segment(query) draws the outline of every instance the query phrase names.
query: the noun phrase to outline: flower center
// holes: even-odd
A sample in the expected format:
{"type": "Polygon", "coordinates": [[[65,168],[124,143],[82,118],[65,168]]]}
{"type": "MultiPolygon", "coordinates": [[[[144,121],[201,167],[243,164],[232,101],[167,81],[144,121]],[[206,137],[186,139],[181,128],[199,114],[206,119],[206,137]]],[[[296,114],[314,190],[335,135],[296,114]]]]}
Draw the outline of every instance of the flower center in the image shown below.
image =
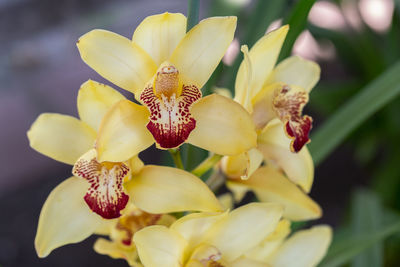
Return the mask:
{"type": "Polygon", "coordinates": [[[160,220],[162,214],[152,214],[136,209],[123,216],[119,219],[115,230],[117,231],[113,235],[114,239],[118,240],[124,245],[129,247],[132,243],[132,238],[135,233],[143,228],[147,226],[154,225],[160,220]]]}
{"type": "Polygon", "coordinates": [[[156,77],[154,83],[154,89],[155,93],[158,98],[162,98],[162,96],[169,98],[174,95],[179,96],[179,72],[174,66],[170,65],[168,65],[161,67],[161,69],[157,72],[156,77]]]}

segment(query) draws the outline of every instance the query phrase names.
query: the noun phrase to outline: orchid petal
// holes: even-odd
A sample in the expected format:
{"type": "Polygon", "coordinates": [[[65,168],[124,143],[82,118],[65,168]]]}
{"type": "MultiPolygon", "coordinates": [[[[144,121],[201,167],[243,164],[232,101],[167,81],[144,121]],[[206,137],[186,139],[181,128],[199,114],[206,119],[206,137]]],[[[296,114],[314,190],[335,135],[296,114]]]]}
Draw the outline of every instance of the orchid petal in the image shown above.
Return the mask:
{"type": "Polygon", "coordinates": [[[187,244],[186,240],[175,231],[164,226],[149,226],[137,232],[134,236],[134,242],[137,248],[138,254],[142,263],[147,267],[157,267],[161,266],[170,267],[179,267],[183,266],[183,260],[185,248],[187,244]]]}
{"type": "Polygon", "coordinates": [[[164,213],[186,211],[221,211],[222,207],[217,199],[210,189],[199,178],[188,172],[179,169],[168,167],[147,165],[136,175],[124,185],[132,199],[134,204],[139,208],[150,213],[164,213]]]}
{"type": "Polygon", "coordinates": [[[149,55],[138,45],[123,36],[104,30],[97,29],[85,34],[78,40],[77,45],[83,61],[87,64],[102,76],[123,89],[133,92],[135,95],[139,93],[156,72],[157,66],[149,55]]]}
{"type": "Polygon", "coordinates": [[[332,229],[328,226],[324,226],[316,226],[308,230],[299,231],[286,240],[278,250],[271,257],[268,262],[273,266],[286,267],[314,267],[320,262],[326,253],[332,238],[332,229]]]}
{"type": "Polygon", "coordinates": [[[265,166],[260,168],[247,180],[242,180],[238,179],[229,181],[229,183],[233,183],[246,186],[255,192],[256,196],[263,202],[273,202],[282,204],[285,208],[283,215],[284,217],[294,221],[301,221],[319,218],[322,214],[321,207],[299,188],[285,177],[282,173],[270,166],[265,166]]]}
{"type": "Polygon", "coordinates": [[[146,127],[149,119],[149,113],[147,108],[136,104],[128,100],[121,100],[120,102],[113,106],[105,116],[100,127],[96,147],[98,155],[98,159],[100,162],[105,161],[120,162],[125,161],[152,145],[154,141],[152,136],[146,127]]]}
{"type": "Polygon", "coordinates": [[[282,169],[290,180],[299,185],[307,193],[310,191],[314,177],[314,167],[312,159],[307,147],[303,147],[298,153],[291,152],[289,148],[291,140],[286,135],[283,129],[283,125],[277,118],[269,123],[258,137],[258,149],[263,153],[266,160],[282,169]]]}
{"type": "Polygon", "coordinates": [[[83,197],[89,185],[82,179],[75,177],[70,177],[55,188],[48,197],[42,209],[39,219],[38,229],[35,239],[35,247],[39,257],[45,257],[49,255],[51,251],[59,247],[67,244],[80,242],[93,234],[98,227],[102,224],[103,219],[95,213],[92,213],[84,201],[83,197]]]}
{"type": "Polygon", "coordinates": [[[216,247],[221,253],[223,260],[232,261],[240,257],[245,252],[259,243],[269,235],[276,227],[281,217],[283,210],[281,205],[269,203],[251,203],[238,208],[229,213],[226,217],[220,220],[211,227],[205,234],[203,242],[216,247]]]}
{"type": "Polygon", "coordinates": [[[256,140],[257,136],[254,125],[248,112],[238,103],[230,99],[220,95],[212,94],[201,99],[192,106],[191,112],[196,121],[196,127],[189,136],[187,142],[199,147],[213,152],[217,154],[226,155],[235,155],[247,151],[256,146],[256,140]]]}
{"type": "Polygon", "coordinates": [[[269,77],[266,83],[268,84],[277,82],[281,82],[285,83],[289,85],[293,85],[301,87],[309,93],[319,80],[320,76],[320,67],[315,62],[306,60],[298,56],[293,56],[284,60],[277,65],[269,77]]]}
{"type": "Polygon", "coordinates": [[[77,102],[79,117],[94,129],[98,131],[102,119],[108,110],[116,103],[121,100],[126,99],[123,95],[109,86],[90,80],[81,85],[78,95],[77,102]]]}
{"type": "Polygon", "coordinates": [[[54,159],[67,164],[73,165],[80,156],[92,147],[93,147],[96,136],[96,132],[85,123],[73,117],[54,113],[42,113],[32,125],[27,134],[31,147],[41,153],[54,159]]]}
{"type": "Polygon", "coordinates": [[[212,17],[203,20],[189,31],[181,41],[173,52],[169,61],[175,66],[190,84],[194,84],[199,88],[203,87],[219,63],[233,39],[237,21],[236,17],[212,17]]]}
{"type": "MultiPolygon", "coordinates": [[[[256,44],[250,49],[249,54],[252,72],[252,77],[249,88],[251,90],[250,95],[251,100],[261,89],[266,80],[273,69],[277,60],[283,43],[287,33],[290,28],[286,25],[282,27],[265,35],[265,36],[258,40],[256,44]]],[[[247,94],[246,90],[248,81],[247,76],[248,68],[245,61],[243,61],[240,66],[237,75],[235,86],[235,99],[245,99],[247,94]]]]}
{"type": "Polygon", "coordinates": [[[135,30],[132,41],[144,49],[153,59],[158,67],[163,61],[167,61],[178,44],[186,34],[186,17],[180,13],[172,13],[164,12],[166,13],[146,17],[135,30]]]}

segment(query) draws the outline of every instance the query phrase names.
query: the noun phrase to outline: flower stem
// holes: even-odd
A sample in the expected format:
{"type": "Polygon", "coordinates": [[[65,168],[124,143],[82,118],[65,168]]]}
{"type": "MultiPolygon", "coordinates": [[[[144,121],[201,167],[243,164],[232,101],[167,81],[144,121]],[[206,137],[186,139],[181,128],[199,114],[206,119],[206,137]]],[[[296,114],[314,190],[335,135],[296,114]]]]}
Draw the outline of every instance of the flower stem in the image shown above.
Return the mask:
{"type": "Polygon", "coordinates": [[[213,172],[209,178],[207,179],[206,183],[213,192],[216,192],[225,182],[225,177],[221,172],[220,170],[213,172]]]}
{"type": "Polygon", "coordinates": [[[188,6],[187,25],[187,31],[188,31],[194,26],[198,23],[199,17],[199,0],[188,0],[188,6]]]}
{"type": "Polygon", "coordinates": [[[195,175],[199,177],[200,177],[210,169],[217,163],[219,162],[222,157],[222,155],[215,154],[211,156],[210,156],[207,158],[202,162],[193,170],[191,172],[195,175]]]}
{"type": "Polygon", "coordinates": [[[172,157],[176,167],[180,169],[184,169],[183,163],[182,161],[181,154],[179,148],[177,149],[170,149],[168,150],[169,152],[172,157]]]}

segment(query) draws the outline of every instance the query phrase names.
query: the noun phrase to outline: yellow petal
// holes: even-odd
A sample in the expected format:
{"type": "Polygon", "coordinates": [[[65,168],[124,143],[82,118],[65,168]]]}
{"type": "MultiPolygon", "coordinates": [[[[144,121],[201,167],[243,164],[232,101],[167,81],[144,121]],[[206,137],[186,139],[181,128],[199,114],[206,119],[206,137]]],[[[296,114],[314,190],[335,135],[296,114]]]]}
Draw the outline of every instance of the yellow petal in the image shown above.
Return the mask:
{"type": "Polygon", "coordinates": [[[148,54],[139,46],[123,36],[104,30],[93,30],[81,37],[77,42],[77,46],[84,62],[105,78],[122,88],[137,94],[144,89],[145,84],[150,80],[157,70],[157,66],[148,54]]]}
{"type": "Polygon", "coordinates": [[[187,251],[190,251],[200,244],[203,239],[205,233],[218,221],[224,218],[228,215],[228,211],[223,213],[195,213],[187,215],[181,218],[171,225],[171,229],[176,231],[183,237],[187,240],[188,244],[187,251]]]}
{"type": "MultiPolygon", "coordinates": [[[[252,68],[252,77],[249,88],[250,88],[250,99],[252,99],[261,89],[275,65],[287,33],[290,28],[286,25],[276,30],[271,32],[266,35],[257,41],[257,43],[250,49],[249,56],[252,68]]],[[[235,85],[235,98],[241,99],[245,99],[247,83],[247,71],[246,63],[243,61],[240,66],[238,72],[235,85]]]]}
{"type": "Polygon", "coordinates": [[[154,139],[146,127],[149,120],[149,113],[146,107],[138,105],[128,100],[122,100],[112,107],[105,116],[101,124],[96,145],[98,155],[98,159],[100,162],[105,161],[120,162],[125,161],[142,151],[154,143],[154,139]]]}
{"type": "Polygon", "coordinates": [[[244,179],[248,179],[258,168],[261,164],[263,160],[263,154],[258,149],[254,148],[246,152],[238,155],[225,157],[221,161],[221,166],[224,173],[230,178],[237,179],[237,178],[244,179]]]}
{"type": "Polygon", "coordinates": [[[135,247],[127,247],[126,249],[122,248],[122,246],[115,242],[110,241],[103,238],[98,238],[100,239],[97,239],[93,247],[96,252],[103,255],[107,255],[114,259],[125,259],[131,267],[132,266],[140,266],[138,262],[137,263],[138,258],[137,253],[135,247]]]}
{"type": "Polygon", "coordinates": [[[267,83],[281,82],[285,83],[289,85],[293,85],[301,87],[309,93],[318,81],[320,77],[320,67],[315,62],[306,60],[298,56],[293,56],[286,59],[279,63],[273,71],[268,79],[267,83]]]}
{"type": "Polygon", "coordinates": [[[277,114],[274,107],[273,102],[275,97],[275,93],[277,90],[281,90],[284,85],[283,83],[273,83],[264,86],[259,92],[252,100],[253,111],[251,115],[254,122],[256,126],[257,130],[262,130],[272,119],[277,118],[277,114]]]}
{"type": "MultiPolygon", "coordinates": [[[[243,60],[244,64],[240,67],[242,67],[240,78],[236,80],[240,84],[235,84],[236,88],[238,88],[236,93],[235,91],[235,101],[236,101],[242,105],[249,113],[252,113],[253,111],[251,100],[251,86],[253,86],[252,82],[253,76],[252,64],[251,63],[248,48],[246,44],[241,47],[241,51],[243,52],[244,58],[243,60]],[[242,72],[246,76],[242,77],[242,72]]],[[[238,75],[239,77],[239,72],[238,75]]]]}
{"type": "Polygon", "coordinates": [[[229,267],[269,267],[271,266],[263,262],[258,261],[244,257],[242,257],[229,264],[229,267]]]}
{"type": "Polygon", "coordinates": [[[226,185],[233,194],[234,199],[236,203],[237,203],[241,202],[244,197],[245,197],[246,193],[250,191],[251,189],[247,186],[240,183],[235,183],[233,179],[229,179],[226,184],[226,185]]]}
{"type": "Polygon", "coordinates": [[[245,256],[251,259],[263,262],[267,262],[270,255],[283,243],[285,238],[289,235],[291,231],[290,226],[290,222],[287,220],[281,220],[273,233],[270,235],[259,244],[255,247],[251,248],[248,252],[246,252],[245,256]]]}
{"type": "Polygon", "coordinates": [[[196,121],[196,127],[190,134],[187,142],[199,147],[213,152],[217,154],[226,155],[235,155],[247,151],[256,146],[256,141],[257,135],[255,131],[255,127],[248,112],[238,103],[228,98],[216,94],[212,94],[201,99],[192,106],[191,113],[196,121]]]}
{"type": "Polygon", "coordinates": [[[31,147],[41,153],[61,162],[73,165],[78,158],[89,149],[93,147],[96,136],[96,132],[85,123],[75,118],[70,116],[52,113],[42,113],[32,125],[27,134],[31,147]]]}
{"type": "Polygon", "coordinates": [[[263,153],[266,160],[270,163],[282,168],[289,179],[300,186],[307,193],[310,191],[314,177],[314,165],[310,153],[305,145],[298,153],[292,153],[289,149],[291,140],[286,135],[284,132],[284,126],[277,118],[269,123],[258,137],[258,149],[263,153]]]}
{"type": "Polygon", "coordinates": [[[170,61],[179,71],[188,82],[194,84],[200,89],[207,81],[219,63],[233,39],[237,21],[236,17],[212,17],[200,21],[199,24],[192,28],[181,41],[172,54],[170,61]]]}
{"type": "Polygon", "coordinates": [[[91,212],[83,198],[89,185],[85,180],[75,177],[71,177],[60,184],[50,193],[42,209],[39,219],[38,229],[35,240],[35,247],[39,257],[45,257],[49,255],[52,250],[61,246],[72,243],[76,243],[81,241],[92,235],[102,222],[103,219],[95,213],[91,212]]]}
{"type": "Polygon", "coordinates": [[[298,221],[314,219],[319,218],[322,214],[321,207],[299,188],[285,177],[277,170],[270,166],[265,166],[260,168],[247,180],[230,180],[229,183],[235,183],[246,186],[252,189],[260,200],[264,202],[273,202],[282,204],[285,208],[283,216],[291,220],[298,221]]]}
{"type": "Polygon", "coordinates": [[[82,85],[79,91],[77,101],[78,111],[80,118],[94,129],[98,131],[101,121],[103,117],[106,113],[112,106],[112,105],[125,98],[123,95],[109,86],[90,80],[89,80],[82,85]]]}
{"type": "Polygon", "coordinates": [[[135,30],[132,41],[144,49],[153,59],[158,67],[163,62],[169,59],[172,53],[178,44],[185,35],[186,33],[186,17],[180,13],[172,13],[164,12],[166,13],[146,17],[135,30]]]}
{"type": "Polygon", "coordinates": [[[134,236],[134,242],[136,245],[141,262],[147,267],[157,267],[161,266],[170,267],[179,267],[183,266],[183,261],[184,251],[187,243],[184,238],[175,231],[163,226],[150,226],[138,231],[134,236]]]}
{"type": "Polygon", "coordinates": [[[332,236],[332,229],[328,226],[316,226],[308,230],[299,231],[292,236],[286,241],[282,245],[270,258],[269,262],[272,266],[287,267],[306,267],[317,266],[324,256],[331,242],[332,236]]]}
{"type": "Polygon", "coordinates": [[[218,199],[223,207],[224,210],[232,210],[234,207],[234,199],[232,194],[230,193],[225,193],[223,194],[218,196],[218,199]]]}
{"type": "Polygon", "coordinates": [[[283,210],[281,205],[269,203],[251,203],[236,209],[230,213],[224,218],[215,223],[205,235],[203,242],[216,247],[221,252],[223,260],[232,261],[240,257],[245,252],[259,243],[274,231],[281,217],[283,210]]]}
{"type": "Polygon", "coordinates": [[[221,211],[222,207],[217,199],[210,189],[199,178],[188,172],[176,168],[147,165],[135,176],[125,186],[135,205],[139,208],[150,213],[165,213],[185,211],[221,211]]]}

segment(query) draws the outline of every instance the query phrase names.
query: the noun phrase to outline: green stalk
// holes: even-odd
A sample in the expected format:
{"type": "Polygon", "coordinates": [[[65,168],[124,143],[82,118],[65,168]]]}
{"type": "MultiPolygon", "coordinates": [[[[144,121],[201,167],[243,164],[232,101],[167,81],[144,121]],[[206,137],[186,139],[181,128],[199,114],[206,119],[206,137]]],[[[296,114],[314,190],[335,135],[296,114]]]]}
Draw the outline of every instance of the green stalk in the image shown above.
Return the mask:
{"type": "Polygon", "coordinates": [[[206,159],[195,168],[192,172],[195,175],[199,177],[200,177],[209,170],[213,167],[215,166],[215,164],[219,162],[222,157],[221,155],[215,154],[206,159]]]}
{"type": "Polygon", "coordinates": [[[187,25],[187,31],[188,31],[192,28],[198,23],[199,17],[199,0],[188,0],[188,6],[187,25]]]}
{"type": "Polygon", "coordinates": [[[184,167],[181,156],[181,155],[179,147],[178,149],[170,149],[168,150],[173,159],[174,162],[176,167],[180,169],[184,169],[184,167]]]}

